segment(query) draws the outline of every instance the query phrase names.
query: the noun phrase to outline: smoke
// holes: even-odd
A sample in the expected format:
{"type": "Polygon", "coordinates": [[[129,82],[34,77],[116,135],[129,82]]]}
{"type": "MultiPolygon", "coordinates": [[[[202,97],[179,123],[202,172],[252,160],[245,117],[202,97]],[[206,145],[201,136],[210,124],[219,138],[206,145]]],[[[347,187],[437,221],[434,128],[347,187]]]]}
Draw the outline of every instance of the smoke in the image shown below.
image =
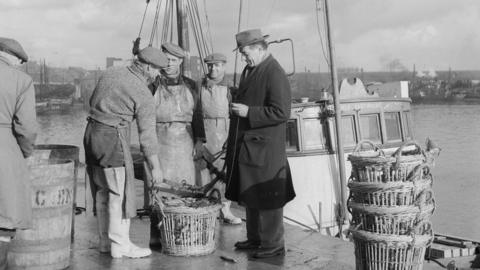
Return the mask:
{"type": "Polygon", "coordinates": [[[406,71],[408,70],[401,62],[398,58],[392,59],[389,57],[384,56],[380,58],[380,62],[384,68],[386,70],[390,72],[402,71],[406,71]]]}

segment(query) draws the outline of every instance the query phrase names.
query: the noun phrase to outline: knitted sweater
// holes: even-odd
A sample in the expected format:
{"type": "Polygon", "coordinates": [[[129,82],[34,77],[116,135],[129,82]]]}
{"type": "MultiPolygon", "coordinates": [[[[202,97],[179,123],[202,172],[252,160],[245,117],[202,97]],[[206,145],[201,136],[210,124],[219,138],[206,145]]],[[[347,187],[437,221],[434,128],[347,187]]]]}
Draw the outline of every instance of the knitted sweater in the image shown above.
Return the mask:
{"type": "Polygon", "coordinates": [[[90,99],[90,117],[107,125],[116,126],[123,122],[131,122],[135,119],[137,123],[140,145],[143,152],[147,157],[158,153],[158,147],[155,126],[155,107],[154,100],[150,91],[147,86],[148,82],[139,67],[133,65],[126,68],[108,68],[100,78],[90,99]]]}

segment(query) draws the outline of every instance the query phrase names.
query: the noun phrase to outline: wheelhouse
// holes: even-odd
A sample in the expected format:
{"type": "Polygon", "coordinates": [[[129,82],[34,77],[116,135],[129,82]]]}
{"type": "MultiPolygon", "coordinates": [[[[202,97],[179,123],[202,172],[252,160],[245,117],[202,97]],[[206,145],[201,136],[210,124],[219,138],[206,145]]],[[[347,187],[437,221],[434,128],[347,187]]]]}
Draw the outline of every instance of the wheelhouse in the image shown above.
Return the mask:
{"type": "MultiPolygon", "coordinates": [[[[321,228],[322,232],[333,233],[338,222],[339,208],[341,203],[341,189],[340,185],[336,146],[335,120],[333,107],[330,97],[312,102],[293,103],[291,114],[287,127],[286,149],[297,196],[293,201],[286,205],[284,215],[288,221],[317,229],[321,228]]],[[[408,96],[408,82],[397,82],[371,86],[366,89],[360,79],[355,79],[351,82],[345,79],[341,82],[340,93],[341,123],[341,137],[346,155],[352,152],[357,143],[362,140],[370,140],[388,152],[392,151],[407,141],[412,139],[410,108],[411,100],[408,96]]],[[[351,169],[349,162],[346,163],[347,178],[351,169]]]]}

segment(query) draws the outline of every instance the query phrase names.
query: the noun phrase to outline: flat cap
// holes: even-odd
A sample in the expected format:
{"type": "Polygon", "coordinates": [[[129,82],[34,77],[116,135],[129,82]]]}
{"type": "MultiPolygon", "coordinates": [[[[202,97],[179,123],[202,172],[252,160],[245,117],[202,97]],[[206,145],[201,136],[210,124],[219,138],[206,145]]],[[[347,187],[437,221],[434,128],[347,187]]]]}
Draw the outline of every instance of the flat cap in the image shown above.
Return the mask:
{"type": "Polygon", "coordinates": [[[137,56],[140,61],[154,66],[160,68],[165,67],[169,64],[167,58],[163,52],[159,49],[152,47],[149,46],[139,51],[137,56]]]}
{"type": "Polygon", "coordinates": [[[213,53],[205,57],[204,62],[207,63],[214,63],[221,62],[226,63],[227,61],[226,56],[220,53],[213,53]]]}
{"type": "Polygon", "coordinates": [[[15,56],[20,59],[22,63],[28,61],[28,57],[26,53],[20,44],[20,43],[13,39],[2,37],[0,37],[0,51],[3,51],[14,56],[15,56]]]}
{"type": "Polygon", "coordinates": [[[163,50],[165,52],[180,58],[184,58],[185,56],[185,51],[179,46],[173,43],[163,43],[161,47],[163,50]]]}

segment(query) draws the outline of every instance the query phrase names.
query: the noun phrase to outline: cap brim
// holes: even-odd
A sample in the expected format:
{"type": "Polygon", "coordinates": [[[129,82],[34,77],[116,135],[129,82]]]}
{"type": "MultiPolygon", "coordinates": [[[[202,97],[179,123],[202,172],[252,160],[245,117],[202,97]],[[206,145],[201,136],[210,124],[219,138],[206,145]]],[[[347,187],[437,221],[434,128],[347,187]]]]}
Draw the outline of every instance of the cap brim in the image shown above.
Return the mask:
{"type": "Polygon", "coordinates": [[[260,41],[263,41],[269,37],[271,35],[264,35],[263,38],[255,39],[234,49],[233,51],[235,51],[243,47],[250,45],[254,43],[256,43],[260,41]]]}

